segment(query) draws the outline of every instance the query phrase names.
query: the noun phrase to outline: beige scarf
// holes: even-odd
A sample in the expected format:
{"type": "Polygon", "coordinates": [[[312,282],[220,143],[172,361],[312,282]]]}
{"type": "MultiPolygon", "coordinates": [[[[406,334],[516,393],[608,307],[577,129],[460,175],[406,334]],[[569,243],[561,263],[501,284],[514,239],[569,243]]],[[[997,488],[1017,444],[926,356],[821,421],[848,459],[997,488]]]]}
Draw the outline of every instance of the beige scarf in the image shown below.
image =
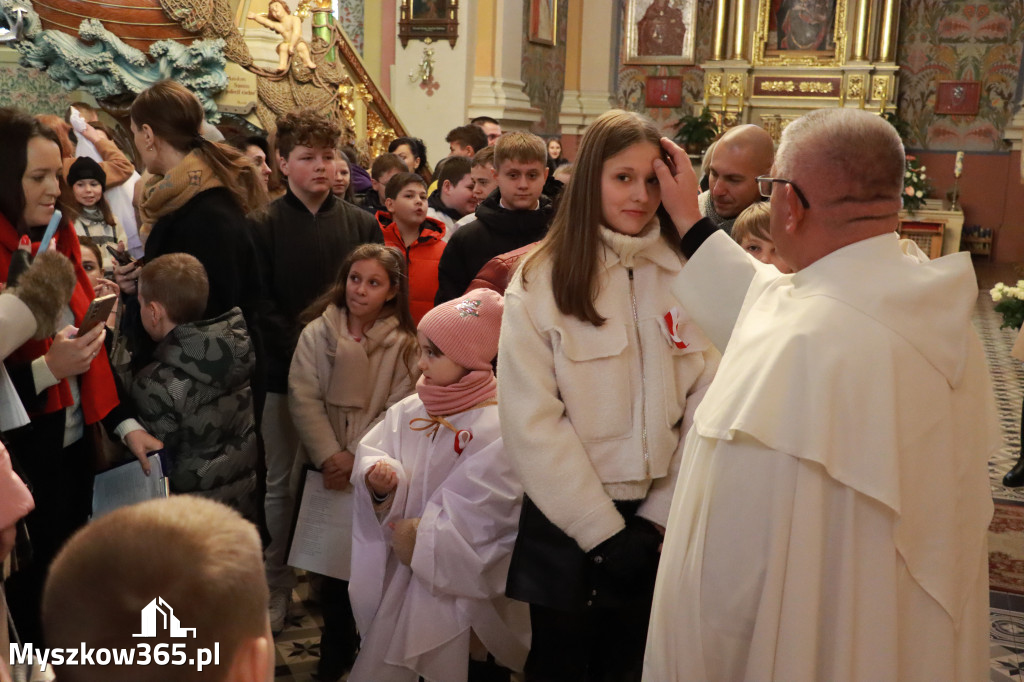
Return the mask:
{"type": "Polygon", "coordinates": [[[338,308],[332,304],[324,314],[334,326],[337,335],[333,366],[324,401],[329,405],[350,409],[365,410],[368,406],[375,377],[371,376],[370,356],[387,341],[390,334],[398,325],[398,319],[393,316],[378,319],[369,329],[365,330],[363,342],[354,341],[348,333],[347,311],[338,308]]]}
{"type": "Polygon", "coordinates": [[[139,232],[143,242],[147,238],[153,226],[158,219],[179,209],[200,192],[224,185],[204,159],[193,150],[166,175],[153,175],[147,181],[142,191],[139,212],[142,223],[139,232]]]}

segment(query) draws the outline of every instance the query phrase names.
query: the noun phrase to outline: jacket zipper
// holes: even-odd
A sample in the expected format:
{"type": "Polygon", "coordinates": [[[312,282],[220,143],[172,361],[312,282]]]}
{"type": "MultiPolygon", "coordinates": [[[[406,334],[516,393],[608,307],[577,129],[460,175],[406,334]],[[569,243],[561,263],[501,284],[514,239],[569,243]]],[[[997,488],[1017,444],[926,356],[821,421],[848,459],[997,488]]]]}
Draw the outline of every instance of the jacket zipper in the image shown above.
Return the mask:
{"type": "Polygon", "coordinates": [[[630,294],[634,328],[639,356],[641,373],[641,431],[642,451],[646,478],[650,479],[651,475],[650,468],[650,458],[648,446],[646,415],[646,389],[644,355],[641,341],[635,292],[633,268],[627,268],[630,290],[630,294]]]}

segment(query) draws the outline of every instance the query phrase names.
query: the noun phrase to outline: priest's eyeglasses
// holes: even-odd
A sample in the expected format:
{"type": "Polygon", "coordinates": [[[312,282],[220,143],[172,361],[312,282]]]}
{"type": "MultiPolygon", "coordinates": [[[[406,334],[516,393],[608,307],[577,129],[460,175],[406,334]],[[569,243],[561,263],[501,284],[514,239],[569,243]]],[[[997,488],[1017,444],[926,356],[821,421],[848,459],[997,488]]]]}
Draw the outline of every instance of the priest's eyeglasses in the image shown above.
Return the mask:
{"type": "Polygon", "coordinates": [[[760,195],[765,198],[769,198],[772,193],[773,185],[776,183],[789,184],[793,189],[805,209],[810,209],[809,204],[804,194],[794,182],[790,180],[765,176],[759,176],[756,179],[760,195]]]}

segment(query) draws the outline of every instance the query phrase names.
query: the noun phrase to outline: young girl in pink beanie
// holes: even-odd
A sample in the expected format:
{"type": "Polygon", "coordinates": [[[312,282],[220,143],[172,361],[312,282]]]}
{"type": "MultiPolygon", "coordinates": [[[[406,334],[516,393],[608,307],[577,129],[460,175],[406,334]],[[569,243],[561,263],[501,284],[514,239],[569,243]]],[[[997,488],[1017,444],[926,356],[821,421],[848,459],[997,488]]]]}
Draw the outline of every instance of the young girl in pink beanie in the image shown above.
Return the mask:
{"type": "Polygon", "coordinates": [[[507,679],[511,670],[521,670],[529,647],[530,632],[527,605],[505,598],[504,589],[523,491],[504,454],[496,404],[496,382],[491,363],[496,355],[503,306],[500,294],[479,288],[430,310],[419,323],[420,371],[417,392],[390,408],[384,419],[359,443],[353,481],[356,492],[353,534],[353,558],[350,596],[363,642],[349,680],[379,682],[429,680],[507,679]]]}

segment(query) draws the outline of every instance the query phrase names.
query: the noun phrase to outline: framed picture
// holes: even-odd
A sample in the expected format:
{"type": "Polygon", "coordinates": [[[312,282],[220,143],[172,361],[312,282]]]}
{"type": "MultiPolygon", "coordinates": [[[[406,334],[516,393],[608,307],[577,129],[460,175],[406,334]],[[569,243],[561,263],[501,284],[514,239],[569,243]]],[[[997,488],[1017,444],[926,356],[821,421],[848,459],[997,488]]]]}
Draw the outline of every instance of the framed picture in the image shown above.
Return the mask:
{"type": "Polygon", "coordinates": [[[627,0],[625,11],[624,51],[626,64],[651,64],[684,65],[694,63],[695,36],[697,0],[627,0]]]}
{"type": "Polygon", "coordinates": [[[528,38],[530,42],[554,46],[556,42],[557,30],[557,8],[558,0],[529,0],[529,17],[528,38]]]}
{"type": "Polygon", "coordinates": [[[407,46],[409,39],[422,40],[429,39],[436,41],[447,39],[453,47],[457,43],[458,31],[458,0],[401,0],[398,35],[403,47],[407,46]]]}
{"type": "Polygon", "coordinates": [[[935,108],[935,113],[942,115],[957,115],[970,116],[977,115],[979,107],[981,84],[977,81],[939,81],[937,87],[937,94],[935,108]]]}
{"type": "Polygon", "coordinates": [[[844,62],[846,47],[846,24],[847,0],[759,0],[758,19],[754,42],[754,65],[840,66],[844,62]]]}

